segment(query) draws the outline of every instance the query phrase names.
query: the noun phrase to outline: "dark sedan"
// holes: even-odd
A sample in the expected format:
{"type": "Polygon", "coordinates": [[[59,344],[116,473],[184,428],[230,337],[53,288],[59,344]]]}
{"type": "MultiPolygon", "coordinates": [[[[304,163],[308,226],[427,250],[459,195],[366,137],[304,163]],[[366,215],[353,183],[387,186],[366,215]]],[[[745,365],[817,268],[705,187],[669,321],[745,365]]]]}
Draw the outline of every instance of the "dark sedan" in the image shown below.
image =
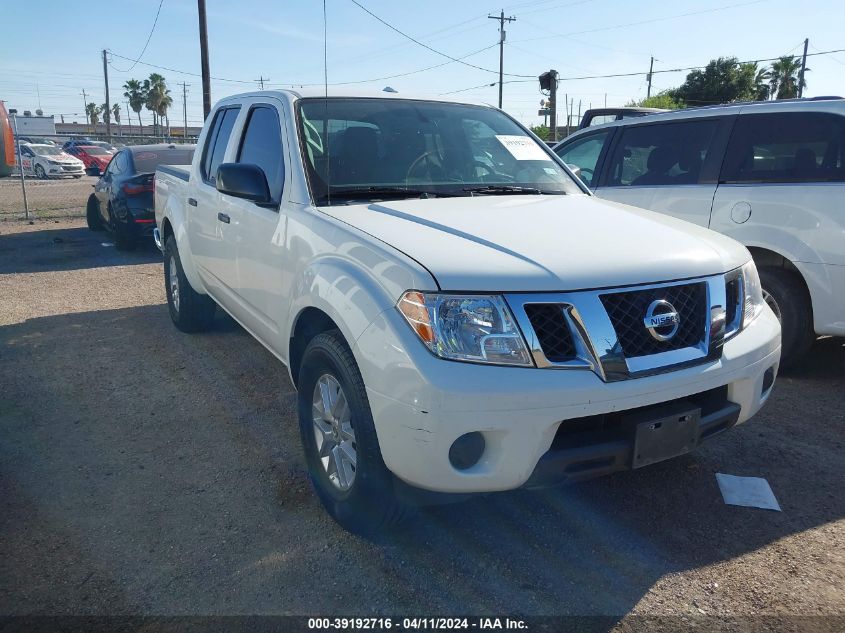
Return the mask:
{"type": "Polygon", "coordinates": [[[189,165],[192,160],[196,145],[175,145],[160,144],[127,147],[117,152],[96,184],[87,204],[87,220],[89,228],[94,231],[110,230],[119,249],[132,249],[139,238],[151,235],[155,225],[154,212],[154,178],[156,168],[160,165],[189,165]]]}

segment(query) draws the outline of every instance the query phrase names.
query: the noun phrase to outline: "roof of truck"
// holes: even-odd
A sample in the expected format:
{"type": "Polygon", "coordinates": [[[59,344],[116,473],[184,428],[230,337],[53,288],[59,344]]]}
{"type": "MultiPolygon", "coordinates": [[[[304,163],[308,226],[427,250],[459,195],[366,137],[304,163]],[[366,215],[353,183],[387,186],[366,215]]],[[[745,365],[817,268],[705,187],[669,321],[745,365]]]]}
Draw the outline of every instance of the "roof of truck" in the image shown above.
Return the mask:
{"type": "Polygon", "coordinates": [[[226,97],[220,101],[233,100],[246,97],[267,96],[275,96],[287,100],[293,101],[306,98],[367,98],[390,99],[407,99],[451,103],[459,103],[473,105],[486,105],[490,107],[496,107],[491,104],[471,104],[467,102],[436,95],[396,91],[387,91],[383,89],[371,89],[348,87],[329,86],[328,93],[323,86],[305,86],[297,88],[246,92],[226,97]]]}

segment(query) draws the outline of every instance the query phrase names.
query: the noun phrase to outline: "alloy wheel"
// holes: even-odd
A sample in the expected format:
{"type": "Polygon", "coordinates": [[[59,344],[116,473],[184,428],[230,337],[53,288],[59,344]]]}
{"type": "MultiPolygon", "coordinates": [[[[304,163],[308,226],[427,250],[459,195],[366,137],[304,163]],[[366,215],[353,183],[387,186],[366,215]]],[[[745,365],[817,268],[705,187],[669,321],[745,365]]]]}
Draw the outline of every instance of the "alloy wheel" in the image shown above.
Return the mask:
{"type": "Polygon", "coordinates": [[[332,484],[341,491],[347,491],[352,487],[356,475],[357,463],[356,440],[351,418],[351,410],[344,391],[337,379],[330,374],[325,374],[320,377],[315,386],[312,401],[312,416],[318,456],[332,484]]]}
{"type": "Polygon", "coordinates": [[[173,306],[178,314],[180,306],[179,285],[178,272],[175,257],[171,255],[168,268],[169,268],[169,284],[173,306]]]}

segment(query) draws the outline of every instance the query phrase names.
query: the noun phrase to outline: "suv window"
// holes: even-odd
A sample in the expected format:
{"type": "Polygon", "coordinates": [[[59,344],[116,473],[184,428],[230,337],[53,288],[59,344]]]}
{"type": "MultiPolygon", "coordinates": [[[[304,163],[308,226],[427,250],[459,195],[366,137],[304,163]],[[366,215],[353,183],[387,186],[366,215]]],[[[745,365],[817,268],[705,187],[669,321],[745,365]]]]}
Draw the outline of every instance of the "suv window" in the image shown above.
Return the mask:
{"type": "Polygon", "coordinates": [[[711,119],[648,125],[635,125],[623,128],[621,138],[614,151],[610,164],[607,186],[666,186],[698,183],[702,167],[708,156],[718,125],[717,121],[711,119]]]}
{"type": "Polygon", "coordinates": [[[263,170],[267,178],[270,194],[274,202],[278,202],[281,198],[284,176],[284,169],[279,118],[275,108],[268,106],[256,106],[250,112],[243,136],[237,162],[255,164],[263,170]]]}
{"type": "Polygon", "coordinates": [[[240,109],[238,106],[219,110],[216,114],[205,145],[202,164],[203,178],[208,184],[215,185],[217,168],[222,161],[229,139],[240,109]]]}
{"type": "Polygon", "coordinates": [[[800,182],[845,181],[845,117],[824,113],[790,112],[791,113],[741,115],[736,122],[728,147],[720,182],[800,182]]]}
{"type": "Polygon", "coordinates": [[[601,132],[582,137],[565,146],[559,148],[555,151],[565,163],[576,166],[581,170],[581,179],[586,184],[591,187],[595,178],[596,165],[604,145],[610,133],[610,129],[601,132]]]}

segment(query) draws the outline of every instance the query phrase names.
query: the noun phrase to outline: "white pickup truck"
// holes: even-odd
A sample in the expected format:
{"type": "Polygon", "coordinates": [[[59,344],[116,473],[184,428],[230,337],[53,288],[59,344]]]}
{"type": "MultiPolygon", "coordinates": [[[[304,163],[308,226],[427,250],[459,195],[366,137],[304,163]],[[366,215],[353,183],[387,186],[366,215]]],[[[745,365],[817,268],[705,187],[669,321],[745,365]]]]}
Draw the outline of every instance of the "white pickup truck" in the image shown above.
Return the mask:
{"type": "Polygon", "coordinates": [[[396,523],[409,505],[455,499],[467,494],[555,484],[643,466],[691,451],[702,441],[754,416],[770,394],[780,359],[780,324],[763,299],[756,269],[746,248],[729,238],[680,220],[595,198],[545,145],[507,114],[495,108],[379,93],[370,96],[322,95],[291,91],[267,91],[228,97],[219,102],[207,120],[191,167],[159,167],[155,186],[156,240],[164,255],[164,276],[171,318],[179,329],[192,333],[209,327],[218,304],[288,367],[297,390],[300,431],[311,479],[326,509],[346,528],[366,534],[396,523]]]}

